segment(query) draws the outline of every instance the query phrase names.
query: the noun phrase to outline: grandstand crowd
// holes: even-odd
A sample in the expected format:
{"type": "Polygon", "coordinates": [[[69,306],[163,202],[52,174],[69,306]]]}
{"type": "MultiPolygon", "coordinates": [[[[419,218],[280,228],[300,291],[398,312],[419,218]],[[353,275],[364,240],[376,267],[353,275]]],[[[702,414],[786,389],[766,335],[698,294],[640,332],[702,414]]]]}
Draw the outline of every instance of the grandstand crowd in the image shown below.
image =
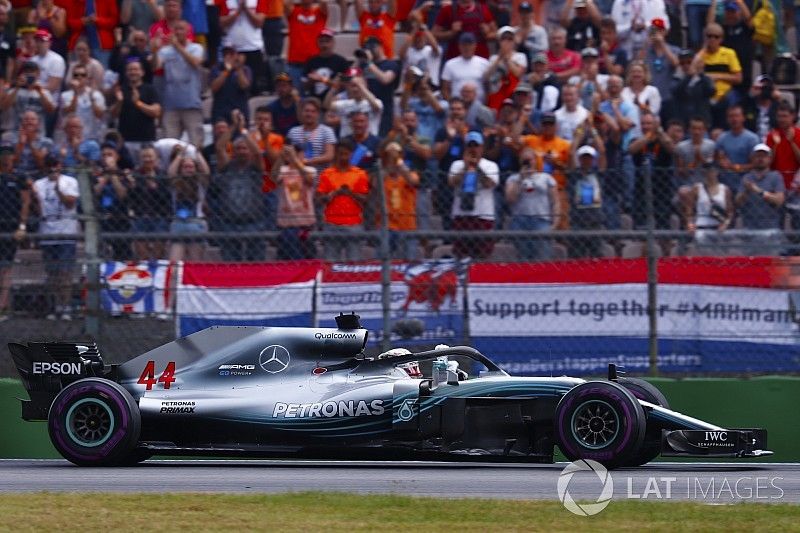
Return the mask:
{"type": "MultiPolygon", "coordinates": [[[[759,242],[800,225],[800,137],[795,106],[798,1],[738,0],[361,0],[318,3],[312,0],[0,0],[0,107],[2,113],[0,230],[12,237],[0,241],[0,260],[6,268],[29,233],[77,235],[81,232],[78,169],[87,169],[102,233],[131,233],[131,239],[111,239],[107,258],[125,261],[157,258],[256,261],[267,259],[268,242],[259,232],[279,232],[271,244],[278,259],[325,258],[355,260],[364,258],[363,231],[379,227],[384,204],[393,254],[410,260],[430,256],[434,245],[443,243],[454,257],[492,258],[495,241],[484,232],[501,229],[523,230],[538,238],[512,240],[518,258],[528,260],[620,254],[597,237],[559,242],[558,231],[637,229],[647,225],[645,183],[652,182],[654,228],[695,231],[699,245],[715,245],[727,231],[759,242]],[[445,240],[402,238],[403,231],[453,230],[445,240]],[[207,241],[201,237],[208,232],[238,236],[207,241]],[[173,241],[146,238],[153,233],[174,235],[173,241]],[[319,243],[310,237],[320,229],[330,236],[319,243]]],[[[73,269],[76,237],[38,240],[51,277],[73,269]]],[[[660,251],[669,255],[673,243],[665,238],[660,251]]],[[[0,311],[8,305],[7,294],[0,294],[0,311]]]]}

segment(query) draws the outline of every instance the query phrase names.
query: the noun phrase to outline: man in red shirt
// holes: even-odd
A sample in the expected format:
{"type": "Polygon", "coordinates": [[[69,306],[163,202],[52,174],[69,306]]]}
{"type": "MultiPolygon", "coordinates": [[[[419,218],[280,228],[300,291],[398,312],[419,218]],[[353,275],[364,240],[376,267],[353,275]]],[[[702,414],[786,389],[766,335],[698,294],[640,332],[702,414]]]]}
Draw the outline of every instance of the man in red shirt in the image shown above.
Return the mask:
{"type": "MultiPolygon", "coordinates": [[[[152,25],[149,30],[149,36],[152,46],[154,38],[158,41],[154,44],[157,48],[169,44],[169,39],[172,33],[174,25],[182,19],[181,0],[165,0],[163,6],[164,19],[157,22],[152,25]]],[[[188,40],[194,43],[194,32],[191,24],[189,24],[188,35],[188,40]]]]}
{"type": "Polygon", "coordinates": [[[493,17],[486,3],[480,3],[475,0],[457,0],[448,5],[444,5],[437,16],[434,24],[432,33],[445,47],[448,43],[445,60],[459,56],[459,48],[457,44],[462,33],[473,33],[477,38],[477,46],[475,54],[485,58],[489,57],[488,41],[496,38],[497,27],[493,17]]]}
{"type": "Polygon", "coordinates": [[[766,144],[772,149],[773,157],[771,168],[781,173],[786,190],[790,190],[795,173],[800,169],[800,128],[795,127],[795,112],[791,105],[782,101],[778,106],[776,114],[777,127],[769,132],[766,139],[766,144]]]}
{"type": "Polygon", "coordinates": [[[327,2],[316,3],[312,0],[301,0],[296,4],[291,0],[284,0],[284,10],[287,15],[288,34],[287,71],[292,80],[292,85],[299,90],[302,90],[302,82],[306,61],[319,54],[317,39],[326,26],[328,15],[327,2]]]}
{"type": "Polygon", "coordinates": [[[573,76],[579,74],[581,66],[581,57],[579,53],[566,48],[567,31],[563,28],[555,28],[550,32],[549,39],[549,48],[547,55],[549,70],[554,73],[561,83],[566,83],[573,76]]]}
{"type": "Polygon", "coordinates": [[[370,36],[378,39],[383,46],[385,55],[391,60],[394,56],[393,52],[397,5],[396,7],[396,0],[388,0],[384,10],[384,0],[367,0],[367,8],[365,11],[361,0],[356,0],[354,3],[360,26],[359,42],[362,47],[370,36]]]}

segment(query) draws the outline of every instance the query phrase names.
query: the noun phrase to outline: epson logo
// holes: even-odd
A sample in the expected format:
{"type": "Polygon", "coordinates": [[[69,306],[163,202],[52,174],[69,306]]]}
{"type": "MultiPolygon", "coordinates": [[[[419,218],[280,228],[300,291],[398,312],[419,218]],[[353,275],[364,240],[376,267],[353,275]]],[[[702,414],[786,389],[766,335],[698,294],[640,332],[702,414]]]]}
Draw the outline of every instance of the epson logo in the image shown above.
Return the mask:
{"type": "Polygon", "coordinates": [[[325,334],[321,333],[317,333],[313,336],[318,340],[327,339],[356,339],[358,336],[354,333],[327,333],[325,334]]]}
{"type": "Polygon", "coordinates": [[[81,363],[59,363],[41,362],[35,361],[33,363],[32,370],[33,374],[72,375],[80,375],[82,372],[82,368],[81,363]]]}
{"type": "Polygon", "coordinates": [[[276,403],[273,412],[273,417],[278,418],[294,418],[317,417],[329,418],[334,417],[376,415],[382,415],[385,411],[383,404],[383,400],[377,399],[368,403],[365,401],[332,401],[328,402],[299,404],[295,403],[276,403]]]}
{"type": "Polygon", "coordinates": [[[218,370],[255,370],[255,365],[245,364],[224,364],[219,366],[218,370]]]}

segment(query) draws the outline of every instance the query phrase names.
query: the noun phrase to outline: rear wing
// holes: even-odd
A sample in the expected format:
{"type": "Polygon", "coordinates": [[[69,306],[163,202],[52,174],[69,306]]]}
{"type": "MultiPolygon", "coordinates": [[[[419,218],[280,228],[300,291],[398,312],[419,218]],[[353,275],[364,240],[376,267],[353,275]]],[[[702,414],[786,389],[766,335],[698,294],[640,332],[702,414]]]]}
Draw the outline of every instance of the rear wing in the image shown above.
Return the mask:
{"type": "Polygon", "coordinates": [[[113,380],[116,372],[116,365],[108,367],[103,362],[96,344],[92,342],[32,342],[27,344],[9,343],[8,347],[24,387],[28,393],[30,400],[21,399],[22,405],[22,418],[26,420],[46,420],[50,406],[56,395],[66,386],[75,381],[88,377],[104,377],[113,380]]]}

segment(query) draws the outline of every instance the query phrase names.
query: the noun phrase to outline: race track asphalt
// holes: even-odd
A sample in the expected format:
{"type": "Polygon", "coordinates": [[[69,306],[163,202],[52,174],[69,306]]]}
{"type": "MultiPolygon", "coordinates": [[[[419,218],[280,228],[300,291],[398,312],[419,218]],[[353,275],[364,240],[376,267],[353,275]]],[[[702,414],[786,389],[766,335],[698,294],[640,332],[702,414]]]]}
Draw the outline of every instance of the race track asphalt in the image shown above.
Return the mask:
{"type": "MultiPolygon", "coordinates": [[[[339,462],[272,460],[150,460],[136,467],[118,468],[80,468],[61,460],[0,460],[0,492],[50,491],[275,493],[307,491],[396,494],[444,497],[467,497],[550,500],[558,499],[557,483],[566,463],[550,465],[512,465],[504,464],[349,461],[339,462]]],[[[660,499],[718,502],[746,501],[800,503],[800,464],[778,463],[698,463],[653,463],[643,468],[612,470],[614,500],[630,498],[655,500],[660,499]]],[[[593,471],[575,473],[566,486],[574,500],[596,500],[603,488],[600,479],[593,471]]]]}

